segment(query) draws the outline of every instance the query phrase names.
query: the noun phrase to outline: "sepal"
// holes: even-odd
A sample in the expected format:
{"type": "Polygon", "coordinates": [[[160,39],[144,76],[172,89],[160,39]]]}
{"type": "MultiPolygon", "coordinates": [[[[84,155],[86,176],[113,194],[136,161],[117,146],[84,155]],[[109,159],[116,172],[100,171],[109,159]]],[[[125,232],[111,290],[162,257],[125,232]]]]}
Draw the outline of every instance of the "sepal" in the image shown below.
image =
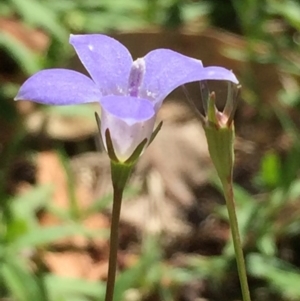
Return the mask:
{"type": "Polygon", "coordinates": [[[127,164],[135,164],[143,151],[144,150],[148,140],[145,138],[136,148],[132,154],[125,162],[127,164]]]}
{"type": "Polygon", "coordinates": [[[119,161],[115,153],[109,129],[106,129],[105,134],[105,138],[107,150],[108,155],[111,160],[111,161],[118,162],[119,162],[119,161]]]}
{"type": "Polygon", "coordinates": [[[149,144],[147,145],[150,145],[153,141],[157,135],[160,130],[161,130],[163,123],[163,121],[161,121],[157,126],[153,132],[150,138],[149,144]]]}
{"type": "Polygon", "coordinates": [[[232,175],[233,164],[234,160],[234,151],[233,147],[234,139],[234,131],[233,124],[229,127],[218,128],[212,125],[205,125],[204,129],[207,140],[209,153],[215,167],[217,171],[218,175],[222,182],[225,180],[227,181],[232,175]]]}
{"type": "Polygon", "coordinates": [[[115,191],[119,191],[123,192],[124,189],[130,175],[134,166],[134,164],[128,164],[111,160],[111,172],[112,184],[115,191]]]}

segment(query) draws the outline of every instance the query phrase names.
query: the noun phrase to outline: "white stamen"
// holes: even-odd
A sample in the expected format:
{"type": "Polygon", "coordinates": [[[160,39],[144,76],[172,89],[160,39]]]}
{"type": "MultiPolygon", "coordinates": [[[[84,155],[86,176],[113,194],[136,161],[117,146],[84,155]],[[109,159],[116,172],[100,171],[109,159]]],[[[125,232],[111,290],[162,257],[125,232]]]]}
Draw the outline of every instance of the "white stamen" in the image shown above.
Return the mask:
{"type": "Polygon", "coordinates": [[[133,62],[129,78],[129,85],[128,83],[129,89],[129,94],[132,96],[138,96],[140,85],[141,87],[145,71],[145,62],[143,58],[139,58],[133,62]]]}

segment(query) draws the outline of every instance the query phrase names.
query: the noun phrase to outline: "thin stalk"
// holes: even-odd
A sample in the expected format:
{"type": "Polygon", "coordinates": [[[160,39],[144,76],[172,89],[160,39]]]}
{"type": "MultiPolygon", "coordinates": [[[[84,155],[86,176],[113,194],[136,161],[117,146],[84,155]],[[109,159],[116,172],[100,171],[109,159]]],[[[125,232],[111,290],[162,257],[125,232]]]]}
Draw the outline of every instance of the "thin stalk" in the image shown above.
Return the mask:
{"type": "MultiPolygon", "coordinates": [[[[113,190],[113,200],[112,219],[111,223],[110,244],[109,262],[107,283],[105,301],[113,301],[114,289],[117,264],[117,258],[118,244],[119,238],[118,238],[120,214],[123,194],[125,187],[127,181],[133,168],[134,164],[128,164],[117,162],[111,160],[111,171],[113,190]]],[[[110,134],[108,130],[107,131],[106,137],[107,147],[111,142],[111,149],[114,156],[114,152],[110,138],[110,134]]]]}
{"type": "Polygon", "coordinates": [[[243,301],[251,301],[248,283],[244,256],[239,232],[237,216],[236,214],[234,197],[232,181],[232,176],[226,181],[222,181],[223,188],[226,201],[227,211],[228,209],[229,220],[230,226],[234,247],[236,258],[238,272],[242,293],[243,301]]]}
{"type": "Polygon", "coordinates": [[[108,275],[107,279],[106,292],[105,301],[113,301],[114,290],[117,265],[117,256],[119,237],[119,225],[121,206],[122,203],[123,189],[119,189],[114,186],[113,199],[112,219],[111,224],[110,243],[109,260],[108,275]]]}

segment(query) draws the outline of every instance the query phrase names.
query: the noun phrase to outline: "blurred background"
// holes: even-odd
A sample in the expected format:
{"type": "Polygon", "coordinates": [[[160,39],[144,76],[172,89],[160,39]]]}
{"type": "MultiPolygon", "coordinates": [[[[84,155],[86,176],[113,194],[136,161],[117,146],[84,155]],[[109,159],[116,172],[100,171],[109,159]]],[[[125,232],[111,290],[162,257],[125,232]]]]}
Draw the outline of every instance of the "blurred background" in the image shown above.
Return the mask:
{"type": "MultiPolygon", "coordinates": [[[[107,268],[111,197],[109,161],[99,146],[94,112],[100,110],[97,105],[58,107],[43,106],[24,101],[17,103],[13,101],[20,85],[31,75],[41,69],[58,67],[69,68],[85,72],[67,41],[70,33],[107,33],[128,47],[134,58],[144,56],[149,50],[164,47],[201,59],[204,65],[217,65],[232,69],[242,84],[242,91],[236,116],[236,161],[234,175],[237,208],[253,301],[285,301],[300,300],[300,98],[300,3],[296,0],[112,0],[1,0],[0,5],[0,301],[90,301],[103,300],[107,268]]],[[[202,128],[186,101],[187,96],[181,88],[170,95],[159,113],[158,120],[164,120],[163,129],[139,161],[126,192],[122,211],[118,260],[119,269],[115,300],[134,301],[159,301],[226,301],[241,300],[234,255],[222,193],[209,157],[202,128]]],[[[218,106],[222,108],[226,94],[226,83],[212,81],[211,88],[217,95],[218,106]]],[[[188,97],[201,109],[201,95],[198,85],[187,85],[188,97]]]]}

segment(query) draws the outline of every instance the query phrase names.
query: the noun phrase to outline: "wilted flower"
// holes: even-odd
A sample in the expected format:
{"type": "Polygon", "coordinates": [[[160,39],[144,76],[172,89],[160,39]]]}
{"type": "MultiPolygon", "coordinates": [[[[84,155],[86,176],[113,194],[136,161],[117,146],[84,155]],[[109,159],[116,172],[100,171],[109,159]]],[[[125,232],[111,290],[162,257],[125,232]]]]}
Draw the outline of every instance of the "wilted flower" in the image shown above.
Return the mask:
{"type": "Polygon", "coordinates": [[[220,111],[216,108],[215,101],[215,93],[210,93],[206,82],[202,82],[202,94],[205,116],[200,116],[207,140],[209,152],[218,174],[222,182],[222,183],[231,180],[234,160],[234,126],[233,119],[237,106],[238,94],[240,87],[236,86],[234,87],[230,81],[228,84],[228,89],[227,98],[224,110],[220,111]]]}
{"type": "Polygon", "coordinates": [[[78,72],[65,69],[51,69],[40,71],[28,79],[21,87],[15,100],[29,100],[44,104],[57,105],[69,105],[93,102],[100,102],[101,108],[101,136],[107,150],[112,147],[114,154],[110,157],[121,162],[125,162],[142,142],[144,148],[151,139],[157,112],[166,96],[177,87],[189,82],[213,79],[218,80],[225,80],[237,83],[237,79],[232,72],[220,67],[203,67],[201,61],[188,57],[167,49],[159,49],[149,52],[145,57],[133,60],[128,50],[116,40],[107,36],[98,34],[88,35],[71,35],[70,40],[82,63],[92,78],[90,78],[78,72]]]}

